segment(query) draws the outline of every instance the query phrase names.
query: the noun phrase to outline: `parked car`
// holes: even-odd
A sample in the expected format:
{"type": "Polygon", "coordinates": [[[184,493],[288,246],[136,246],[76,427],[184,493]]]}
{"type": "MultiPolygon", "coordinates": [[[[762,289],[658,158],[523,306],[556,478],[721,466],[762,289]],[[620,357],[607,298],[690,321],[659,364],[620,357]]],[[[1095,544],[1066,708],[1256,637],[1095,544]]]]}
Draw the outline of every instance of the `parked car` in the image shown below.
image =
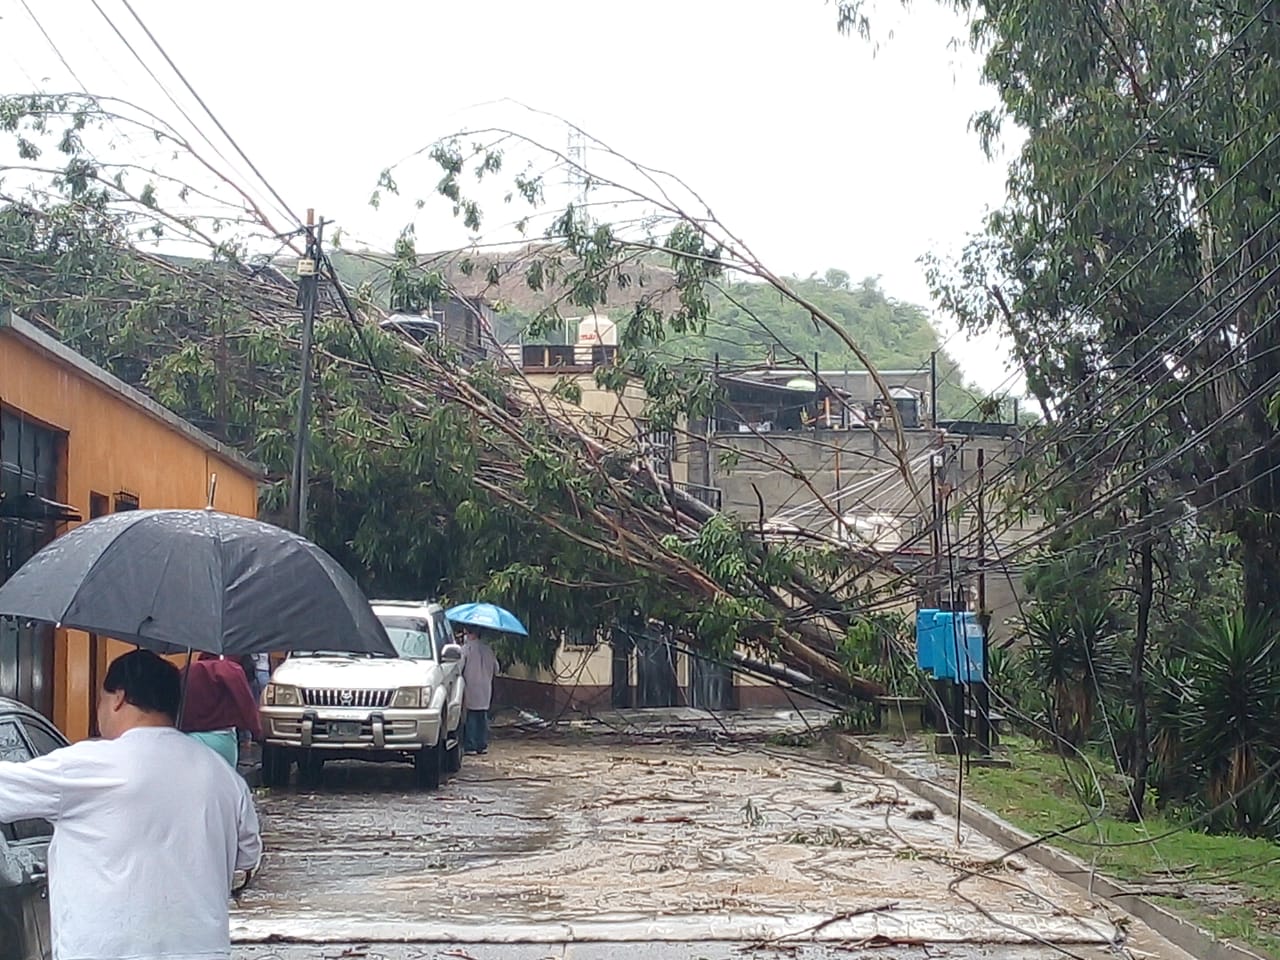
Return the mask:
{"type": "Polygon", "coordinates": [[[462,762],[462,702],[461,647],[454,643],[449,623],[440,604],[428,602],[374,601],[372,607],[399,653],[397,658],[345,653],[291,654],[276,670],[262,695],[261,712],[264,740],[262,758],[263,781],[268,787],[285,785],[296,762],[301,778],[315,783],[327,759],[412,761],[419,787],[437,789],[444,773],[458,772],[462,762]]]}
{"type": "MultiPolygon", "coordinates": [[[[9,824],[0,824],[0,960],[48,960],[52,954],[49,920],[46,862],[53,827],[45,820],[27,820],[9,824]]],[[[36,712],[16,701],[0,698],[0,760],[25,761],[66,746],[68,742],[55,727],[36,712]]]]}

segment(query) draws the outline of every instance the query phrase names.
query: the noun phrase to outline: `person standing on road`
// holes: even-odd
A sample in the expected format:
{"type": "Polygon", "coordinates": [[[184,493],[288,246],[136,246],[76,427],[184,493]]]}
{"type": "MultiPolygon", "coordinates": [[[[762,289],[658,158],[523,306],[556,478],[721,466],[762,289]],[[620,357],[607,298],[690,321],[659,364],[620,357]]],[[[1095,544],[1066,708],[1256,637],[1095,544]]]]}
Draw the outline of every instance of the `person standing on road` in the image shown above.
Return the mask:
{"type": "Polygon", "coordinates": [[[254,670],[254,677],[253,690],[255,701],[259,700],[263,691],[270,682],[271,668],[270,655],[266,653],[253,654],[254,670]]]}
{"type": "Polygon", "coordinates": [[[0,822],[45,818],[55,826],[48,859],[54,960],[192,960],[221,960],[230,956],[228,901],[236,870],[255,871],[262,852],[258,821],[247,784],[212,751],[174,728],[180,697],[179,669],[152,652],[137,650],[112,661],[98,695],[97,717],[104,739],[81,742],[23,763],[0,762],[0,822]]]}
{"type": "Polygon", "coordinates": [[[491,706],[493,682],[500,668],[496,656],[476,628],[466,627],[463,632],[464,640],[462,651],[462,671],[464,683],[464,705],[466,711],[464,733],[464,750],[468,753],[483,754],[487,751],[489,743],[489,711],[491,706]]]}
{"type": "Polygon", "coordinates": [[[258,706],[241,663],[209,654],[203,654],[184,670],[185,696],[182,703],[178,728],[213,749],[229,763],[233,770],[237,768],[240,753],[250,741],[261,740],[262,733],[258,706]]]}

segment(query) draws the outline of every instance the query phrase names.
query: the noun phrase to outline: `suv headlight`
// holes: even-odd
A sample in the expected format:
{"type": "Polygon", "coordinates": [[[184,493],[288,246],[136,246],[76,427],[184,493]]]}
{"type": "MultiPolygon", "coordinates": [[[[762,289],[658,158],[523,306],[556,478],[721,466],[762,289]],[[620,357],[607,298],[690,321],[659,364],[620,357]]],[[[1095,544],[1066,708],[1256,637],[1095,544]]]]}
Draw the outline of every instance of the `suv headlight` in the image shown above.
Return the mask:
{"type": "Polygon", "coordinates": [[[405,687],[397,690],[392,702],[392,708],[409,709],[419,709],[430,705],[431,699],[431,687],[405,687]]]}
{"type": "Polygon", "coordinates": [[[301,706],[302,702],[298,688],[293,686],[275,683],[269,683],[265,688],[263,694],[263,704],[269,706],[301,706]]]}

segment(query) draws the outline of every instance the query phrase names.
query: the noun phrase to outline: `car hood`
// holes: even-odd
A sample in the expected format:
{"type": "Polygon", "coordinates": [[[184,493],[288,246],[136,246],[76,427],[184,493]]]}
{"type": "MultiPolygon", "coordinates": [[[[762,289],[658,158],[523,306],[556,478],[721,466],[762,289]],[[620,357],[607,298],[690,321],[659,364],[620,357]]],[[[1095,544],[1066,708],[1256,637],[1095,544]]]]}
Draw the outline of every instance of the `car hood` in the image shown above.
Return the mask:
{"type": "Polygon", "coordinates": [[[433,661],[402,658],[309,657],[290,657],[277,668],[272,677],[272,682],[307,688],[382,689],[410,686],[427,686],[438,682],[439,668],[433,661]]]}

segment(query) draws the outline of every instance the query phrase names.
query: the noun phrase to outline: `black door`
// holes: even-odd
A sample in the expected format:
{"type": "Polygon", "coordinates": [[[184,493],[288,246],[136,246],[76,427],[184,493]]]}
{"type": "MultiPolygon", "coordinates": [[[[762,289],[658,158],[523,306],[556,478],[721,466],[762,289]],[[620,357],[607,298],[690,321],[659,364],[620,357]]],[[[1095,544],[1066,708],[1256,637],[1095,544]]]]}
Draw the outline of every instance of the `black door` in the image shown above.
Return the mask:
{"type": "MultiPolygon", "coordinates": [[[[54,521],[40,517],[39,510],[25,507],[33,496],[56,502],[61,435],[5,411],[0,411],[0,491],[3,495],[0,517],[0,583],[7,579],[56,534],[54,521]]],[[[47,716],[53,715],[53,631],[49,626],[0,621],[0,695],[20,700],[47,716]]]]}
{"type": "Polygon", "coordinates": [[[648,633],[635,638],[636,661],[637,665],[636,707],[665,707],[679,705],[680,701],[676,665],[677,651],[664,636],[648,633]]]}
{"type": "Polygon", "coordinates": [[[730,710],[736,707],[735,689],[733,681],[733,674],[728,664],[699,657],[693,657],[691,661],[690,706],[711,710],[730,710]]]}
{"type": "Polygon", "coordinates": [[[614,708],[623,709],[632,707],[631,669],[632,653],[634,648],[630,634],[620,628],[614,628],[611,638],[612,660],[611,683],[611,703],[614,708]]]}

